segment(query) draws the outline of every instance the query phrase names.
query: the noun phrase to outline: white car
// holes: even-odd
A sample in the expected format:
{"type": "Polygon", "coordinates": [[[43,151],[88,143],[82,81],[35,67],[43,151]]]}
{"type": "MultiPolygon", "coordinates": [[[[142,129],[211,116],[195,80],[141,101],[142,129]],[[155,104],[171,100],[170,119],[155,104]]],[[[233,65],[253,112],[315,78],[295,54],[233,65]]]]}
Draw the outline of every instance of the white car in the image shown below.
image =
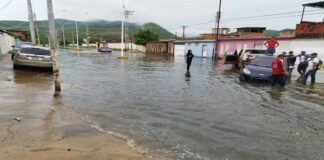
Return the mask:
{"type": "Polygon", "coordinates": [[[22,66],[36,67],[43,68],[52,68],[52,62],[51,53],[49,49],[48,48],[33,46],[24,46],[17,52],[13,59],[14,64],[13,64],[15,69],[16,68],[22,66]]]}

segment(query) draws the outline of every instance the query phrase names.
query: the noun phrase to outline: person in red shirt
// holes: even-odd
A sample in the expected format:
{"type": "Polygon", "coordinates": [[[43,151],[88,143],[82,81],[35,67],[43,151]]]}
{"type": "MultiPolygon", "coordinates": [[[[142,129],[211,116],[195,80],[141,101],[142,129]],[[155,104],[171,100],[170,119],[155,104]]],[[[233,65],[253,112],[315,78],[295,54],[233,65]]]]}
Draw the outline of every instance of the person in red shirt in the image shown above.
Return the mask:
{"type": "Polygon", "coordinates": [[[275,52],[276,54],[276,49],[279,45],[278,41],[274,38],[276,37],[272,37],[271,39],[264,43],[264,44],[267,49],[267,53],[273,55],[275,52]]]}
{"type": "Polygon", "coordinates": [[[284,55],[279,55],[272,63],[272,86],[274,86],[278,83],[281,85],[279,86],[285,87],[286,83],[286,77],[285,79],[287,73],[285,68],[284,59],[284,55]]]}

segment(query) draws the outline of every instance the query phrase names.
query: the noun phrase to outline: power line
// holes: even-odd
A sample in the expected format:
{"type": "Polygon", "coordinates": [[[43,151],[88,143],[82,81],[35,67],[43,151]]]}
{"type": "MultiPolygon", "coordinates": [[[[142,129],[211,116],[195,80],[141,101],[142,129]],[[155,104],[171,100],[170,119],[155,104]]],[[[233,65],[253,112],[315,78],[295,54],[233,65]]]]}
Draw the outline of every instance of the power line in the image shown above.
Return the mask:
{"type": "Polygon", "coordinates": [[[14,0],[10,0],[1,8],[0,9],[0,13],[2,11],[10,5],[13,1],[14,0]]]}

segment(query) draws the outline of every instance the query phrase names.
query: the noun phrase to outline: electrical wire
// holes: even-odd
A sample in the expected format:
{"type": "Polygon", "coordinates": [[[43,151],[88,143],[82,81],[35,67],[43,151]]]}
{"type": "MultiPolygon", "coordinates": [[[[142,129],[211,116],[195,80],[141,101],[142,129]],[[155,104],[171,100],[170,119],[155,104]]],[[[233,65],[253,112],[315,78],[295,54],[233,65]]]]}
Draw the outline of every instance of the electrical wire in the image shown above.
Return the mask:
{"type": "Polygon", "coordinates": [[[14,0],[9,0],[4,6],[0,8],[0,12],[7,8],[13,1],[14,0]]]}

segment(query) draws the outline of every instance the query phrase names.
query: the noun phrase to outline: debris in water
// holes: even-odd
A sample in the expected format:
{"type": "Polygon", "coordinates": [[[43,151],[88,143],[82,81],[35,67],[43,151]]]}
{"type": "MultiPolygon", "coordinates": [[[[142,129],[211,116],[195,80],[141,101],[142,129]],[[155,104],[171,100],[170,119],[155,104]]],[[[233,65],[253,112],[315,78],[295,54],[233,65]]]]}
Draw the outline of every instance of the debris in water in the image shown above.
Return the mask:
{"type": "Polygon", "coordinates": [[[20,122],[21,120],[21,119],[16,117],[16,118],[13,119],[17,121],[20,122]]]}

